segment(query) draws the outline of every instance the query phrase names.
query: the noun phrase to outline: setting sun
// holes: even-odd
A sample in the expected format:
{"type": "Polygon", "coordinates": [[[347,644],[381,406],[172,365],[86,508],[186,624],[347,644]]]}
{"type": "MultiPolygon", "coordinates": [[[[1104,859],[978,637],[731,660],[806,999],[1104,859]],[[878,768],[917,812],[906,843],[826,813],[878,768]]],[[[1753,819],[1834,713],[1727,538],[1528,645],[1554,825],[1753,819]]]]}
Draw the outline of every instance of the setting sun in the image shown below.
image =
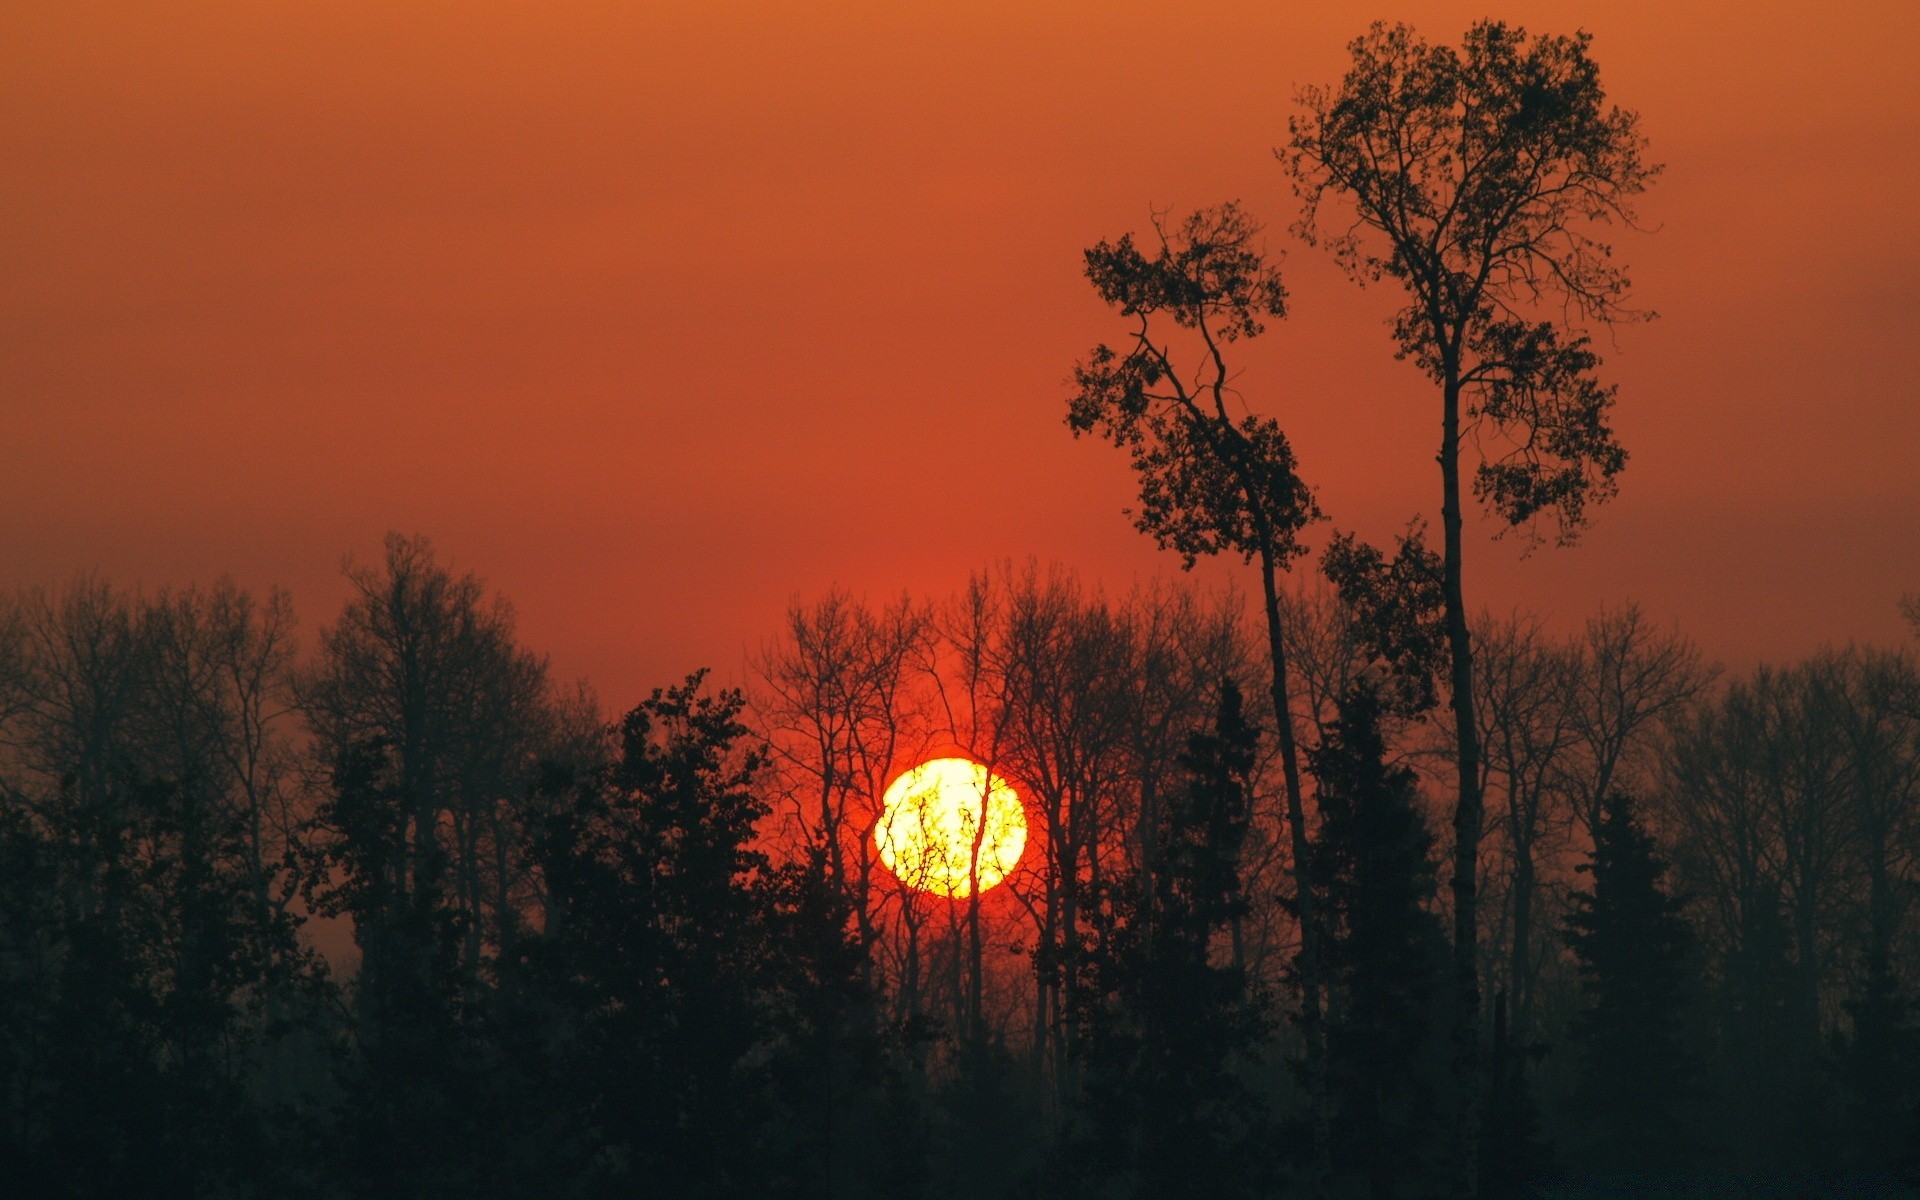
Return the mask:
{"type": "Polygon", "coordinates": [[[1024,809],[1012,786],[981,764],[962,758],[933,759],[905,772],[888,787],[876,839],[881,859],[889,870],[910,887],[955,899],[970,895],[976,878],[982,892],[996,886],[1017,865],[1026,843],[1027,823],[1024,809]]]}

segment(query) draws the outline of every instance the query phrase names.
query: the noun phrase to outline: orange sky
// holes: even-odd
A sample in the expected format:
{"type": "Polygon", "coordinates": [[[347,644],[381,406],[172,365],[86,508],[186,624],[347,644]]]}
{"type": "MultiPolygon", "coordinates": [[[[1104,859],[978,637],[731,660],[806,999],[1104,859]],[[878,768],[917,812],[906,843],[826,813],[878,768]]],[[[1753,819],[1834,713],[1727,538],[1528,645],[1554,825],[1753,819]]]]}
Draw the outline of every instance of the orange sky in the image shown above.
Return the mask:
{"type": "MultiPolygon", "coordinates": [[[[1382,538],[1434,502],[1437,404],[1386,339],[1387,293],[1355,291],[1317,252],[1290,242],[1291,195],[1273,158],[1296,86],[1336,78],[1347,39],[1378,14],[1452,40],[1485,6],[1104,1],[1099,3],[357,2],[108,3],[6,4],[0,34],[0,585],[55,583],[84,568],[158,585],[218,575],[293,587],[309,632],[339,604],[341,554],[375,555],[383,530],[421,531],[517,601],[526,640],[623,707],[646,687],[707,662],[732,675],[791,598],[841,583],[870,594],[947,589],[998,556],[1059,558],[1114,586],[1172,565],[1118,515],[1132,493],[1120,456],[1063,428],[1064,380],[1075,358],[1115,328],[1078,274],[1082,246],[1143,224],[1149,208],[1241,199],[1284,250],[1295,312],[1249,361],[1248,399],[1284,420],[1334,522],[1382,538]]],[[[1920,4],[1505,3],[1498,14],[1543,32],[1588,27],[1612,95],[1639,110],[1667,174],[1643,207],[1654,234],[1621,239],[1656,324],[1625,330],[1608,352],[1630,464],[1621,491],[1580,546],[1520,559],[1508,543],[1472,548],[1469,602],[1538,608],[1570,623],[1604,602],[1635,598],[1733,664],[1802,653],[1825,641],[1902,637],[1894,600],[1920,583],[1920,4]]]]}

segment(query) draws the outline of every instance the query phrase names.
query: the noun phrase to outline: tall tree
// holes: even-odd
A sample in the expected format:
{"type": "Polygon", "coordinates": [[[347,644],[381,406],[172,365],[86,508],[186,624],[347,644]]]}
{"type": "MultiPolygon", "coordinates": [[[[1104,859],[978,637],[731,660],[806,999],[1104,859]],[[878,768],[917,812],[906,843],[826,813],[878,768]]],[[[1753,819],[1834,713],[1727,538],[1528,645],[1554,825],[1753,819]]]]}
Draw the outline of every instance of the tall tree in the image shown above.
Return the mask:
{"type": "Polygon", "coordinates": [[[1310,755],[1323,818],[1314,861],[1314,881],[1325,900],[1330,991],[1329,1048],[1330,1096],[1334,1104],[1337,1162],[1363,1176],[1373,1200],[1424,1193],[1438,1169],[1435,1078],[1445,1074],[1437,1012],[1443,1011],[1445,944],[1442,928],[1427,906],[1436,888],[1432,837],[1419,811],[1416,778],[1410,768],[1389,762],[1380,724],[1385,708],[1374,681],[1360,681],[1343,699],[1327,737],[1310,755]]]}
{"type": "Polygon", "coordinates": [[[1465,1195],[1475,1192],[1479,1020],[1477,858],[1483,818],[1468,611],[1463,591],[1462,445],[1482,448],[1473,489],[1503,523],[1521,527],[1551,516],[1563,541],[1576,535],[1591,503],[1608,497],[1627,458],[1607,422],[1615,391],[1593,377],[1600,360],[1574,321],[1615,322],[1639,316],[1627,307],[1628,277],[1591,231],[1601,223],[1632,220],[1632,202],[1658,171],[1646,161],[1636,114],[1608,104],[1586,35],[1533,37],[1495,20],[1472,25],[1460,46],[1429,45],[1406,26],[1377,24],[1350,45],[1351,65],[1338,88],[1305,88],[1284,157],[1302,202],[1301,236],[1328,248],[1359,282],[1394,279],[1408,299],[1392,323],[1397,353],[1415,362],[1439,389],[1443,586],[1458,778],[1453,873],[1458,1067],[1466,1094],[1458,1185],[1465,1195]]]}
{"type": "Polygon", "coordinates": [[[1136,323],[1130,344],[1120,351],[1101,344],[1076,369],[1067,422],[1076,435],[1097,433],[1128,452],[1141,487],[1135,525],[1192,567],[1199,556],[1230,552],[1259,567],[1270,661],[1270,691],[1283,775],[1301,941],[1302,1019],[1316,1160],[1324,1168],[1327,1140],[1320,936],[1313,892],[1304,882],[1310,851],[1293,723],[1280,575],[1303,550],[1301,531],[1321,515],[1310,490],[1297,473],[1294,451],[1275,419],[1242,409],[1227,356],[1232,344],[1262,334],[1266,319],[1285,316],[1285,288],[1256,241],[1260,230],[1234,203],[1198,211],[1173,228],[1155,217],[1155,246],[1143,251],[1128,234],[1085,251],[1086,273],[1105,302],[1136,323]]]}
{"type": "Polygon", "coordinates": [[[322,913],[350,916],[361,959],[354,981],[355,1051],[343,1062],[342,1163],[369,1193],[460,1194],[496,1172],[517,1146],[498,1135],[508,1116],[505,1079],[484,1069],[491,1043],[484,1028],[500,964],[538,915],[516,813],[558,740],[559,721],[542,662],[515,641],[512,610],[471,575],[457,576],[438,563],[429,542],[391,535],[379,567],[348,566],[353,592],[334,624],[322,630],[319,656],[296,683],[325,792],[302,837],[309,899],[322,913]]]}
{"type": "MultiPolygon", "coordinates": [[[[354,592],[335,623],[322,630],[319,658],[299,681],[299,699],[313,733],[322,770],[363,769],[378,779],[379,802],[396,806],[398,857],[382,867],[395,909],[442,912],[458,926],[459,958],[470,1000],[481,979],[483,960],[514,934],[521,917],[525,864],[516,860],[511,823],[514,802],[533,785],[541,755],[552,745],[557,724],[544,661],[516,644],[511,606],[497,596],[490,600],[477,576],[457,576],[437,562],[430,542],[390,534],[379,567],[348,566],[354,592]],[[369,753],[383,760],[378,768],[365,767],[369,753]]],[[[378,961],[378,954],[364,963],[369,984],[406,964],[378,961]]],[[[384,948],[402,956],[417,950],[424,964],[437,952],[425,942],[411,949],[404,939],[384,948]]],[[[341,831],[318,830],[316,848],[324,855],[340,843],[341,831]]]]}
{"type": "Polygon", "coordinates": [[[1695,1087],[1696,1062],[1688,1044],[1686,1010],[1693,935],[1682,915],[1683,901],[1669,893],[1665,883],[1666,863],[1639,822],[1631,798],[1616,792],[1604,805],[1590,862],[1581,868],[1591,876],[1590,890],[1575,895],[1567,938],[1579,963],[1586,1006],[1574,1023],[1572,1037],[1582,1050],[1582,1066],[1575,1100],[1591,1150],[1600,1164],[1632,1168],[1675,1167],[1684,1161],[1689,1102],[1695,1087]]]}
{"type": "Polygon", "coordinates": [[[1179,762],[1187,779],[1157,813],[1159,854],[1142,878],[1111,880],[1099,935],[1082,965],[1091,977],[1070,1016],[1083,1027],[1088,1076],[1081,1101],[1090,1127],[1077,1168],[1091,1194],[1166,1198],[1251,1196],[1263,1193],[1272,1159],[1263,1106],[1239,1075],[1267,1028],[1262,1009],[1244,966],[1221,960],[1218,944],[1247,909],[1240,862],[1252,816],[1252,780],[1258,732],[1245,721],[1239,689],[1223,682],[1213,729],[1192,735],[1179,762]]]}

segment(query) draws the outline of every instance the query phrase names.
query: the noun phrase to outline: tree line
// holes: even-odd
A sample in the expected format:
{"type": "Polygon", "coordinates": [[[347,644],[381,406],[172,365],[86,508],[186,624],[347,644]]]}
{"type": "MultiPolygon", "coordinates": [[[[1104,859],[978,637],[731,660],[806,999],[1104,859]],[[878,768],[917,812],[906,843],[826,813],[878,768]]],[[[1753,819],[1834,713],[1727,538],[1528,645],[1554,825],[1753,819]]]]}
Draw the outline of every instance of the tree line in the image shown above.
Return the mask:
{"type": "MultiPolygon", "coordinates": [[[[1296,873],[1257,605],[1166,583],[1110,598],[1059,568],[1002,566],[951,597],[871,606],[839,592],[794,606],[735,691],[692,676],[610,722],[517,641],[510,608],[398,536],[303,654],[286,595],[253,596],[229,584],[149,595],[86,579],[0,608],[0,1062],[5,1172],[30,1195],[632,1194],[1233,1196],[1427,1193],[1456,1152],[1445,802],[1455,749],[1444,717],[1400,703],[1352,611],[1325,585],[1283,593],[1281,610],[1312,840],[1296,873]],[[1032,829],[1026,856],[1001,887],[955,899],[911,888],[877,861],[880,789],[906,765],[957,748],[1017,784],[1032,829]],[[1298,876],[1320,923],[1326,1170],[1322,1177],[1306,1060],[1298,876]]],[[[1899,1170],[1916,1148],[1914,996],[1920,987],[1920,668],[1910,650],[1850,648],[1726,679],[1679,636],[1629,607],[1562,634],[1524,615],[1475,621],[1485,796],[1478,968],[1491,993],[1480,1161],[1487,1194],[1549,1171],[1585,1168],[1899,1170]]]]}

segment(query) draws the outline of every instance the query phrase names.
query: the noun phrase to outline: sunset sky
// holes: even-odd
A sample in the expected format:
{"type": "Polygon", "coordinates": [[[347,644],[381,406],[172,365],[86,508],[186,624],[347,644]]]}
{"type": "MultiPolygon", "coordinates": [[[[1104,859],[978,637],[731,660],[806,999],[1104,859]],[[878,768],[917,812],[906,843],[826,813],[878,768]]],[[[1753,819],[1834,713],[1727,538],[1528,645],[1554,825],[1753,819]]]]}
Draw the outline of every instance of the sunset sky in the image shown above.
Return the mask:
{"type": "Polygon", "coordinates": [[[8,3],[0,45],[0,586],[57,584],[86,569],[148,587],[217,577],[292,588],[308,638],[342,600],[341,556],[375,557],[384,531],[422,532],[517,603],[524,639],[618,706],[700,664],[732,678],[790,601],[840,584],[870,596],[947,591],[995,559],[1055,558],[1114,588],[1175,566],[1119,515],[1133,494],[1122,456],[1063,427],[1067,373],[1094,342],[1122,331],[1080,276],[1080,249],[1175,211],[1235,198],[1266,222],[1294,308],[1247,359],[1247,399],[1285,424],[1333,525],[1382,539],[1437,503],[1437,400],[1387,339],[1388,290],[1361,291],[1288,233],[1296,205],[1274,156],[1299,86],[1337,80],[1347,41],[1380,16],[1450,41],[1483,14],[1549,33],[1589,29],[1610,95],[1638,111],[1665,174],[1642,206],[1648,232],[1616,239],[1658,321],[1602,342],[1630,461],[1620,493],[1579,546],[1534,553],[1479,538],[1469,547],[1469,603],[1537,609],[1570,626],[1602,604],[1635,599],[1731,665],[1799,655],[1827,642],[1904,638],[1895,602],[1920,573],[1920,4],[1465,4],[1103,3],[368,2],[96,3],[8,3]]]}

